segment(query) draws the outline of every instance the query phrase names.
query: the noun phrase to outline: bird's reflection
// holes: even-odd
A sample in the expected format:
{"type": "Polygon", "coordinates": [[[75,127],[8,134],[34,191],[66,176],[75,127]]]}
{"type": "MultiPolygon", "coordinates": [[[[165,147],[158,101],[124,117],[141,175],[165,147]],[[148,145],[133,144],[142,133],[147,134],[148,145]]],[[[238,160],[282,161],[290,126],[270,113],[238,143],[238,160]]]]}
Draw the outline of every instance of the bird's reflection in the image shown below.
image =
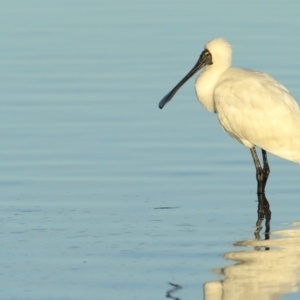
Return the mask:
{"type": "MultiPolygon", "coordinates": [[[[270,228],[271,212],[269,203],[264,192],[261,194],[257,194],[258,200],[258,208],[257,213],[258,215],[256,225],[256,229],[254,233],[256,240],[261,240],[261,238],[260,234],[263,227],[262,224],[265,219],[265,231],[264,236],[265,240],[268,240],[270,235],[270,228]]],[[[270,250],[267,246],[265,250],[270,250]]],[[[256,248],[256,250],[260,250],[260,246],[259,248],[256,248]]]]}
{"type": "Polygon", "coordinates": [[[283,295],[299,291],[300,274],[299,269],[300,265],[300,223],[294,223],[293,226],[299,226],[292,229],[272,232],[272,239],[269,239],[270,235],[270,227],[271,213],[269,204],[265,194],[258,194],[258,218],[256,224],[255,239],[236,242],[234,245],[238,247],[250,247],[250,249],[225,253],[224,257],[228,260],[236,261],[236,264],[228,266],[224,268],[213,270],[217,273],[225,276],[225,280],[204,283],[204,300],[231,300],[244,299],[242,300],[262,299],[267,300],[280,299],[283,295]],[[261,238],[264,220],[265,220],[265,227],[264,238],[261,238]],[[257,251],[262,249],[271,251],[257,251]]]}

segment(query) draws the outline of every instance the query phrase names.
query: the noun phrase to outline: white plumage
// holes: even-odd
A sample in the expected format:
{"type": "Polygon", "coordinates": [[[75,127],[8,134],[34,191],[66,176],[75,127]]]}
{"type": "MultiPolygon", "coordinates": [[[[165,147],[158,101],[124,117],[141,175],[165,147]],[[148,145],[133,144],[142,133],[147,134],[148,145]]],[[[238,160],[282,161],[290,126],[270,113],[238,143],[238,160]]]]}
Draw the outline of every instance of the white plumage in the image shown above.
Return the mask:
{"type": "Polygon", "coordinates": [[[196,80],[195,89],[199,101],[208,111],[216,113],[223,129],[231,136],[251,150],[257,173],[258,193],[263,193],[269,172],[269,168],[265,151],[294,162],[300,163],[300,113],[298,104],[287,89],[273,78],[267,74],[247,69],[231,67],[232,50],[230,44],[222,38],[217,38],[207,43],[196,64],[192,69],[159,103],[160,108],[170,101],[181,86],[191,77],[203,67],[203,71],[196,80]],[[264,167],[261,167],[255,151],[255,147],[260,147],[263,151],[264,167]]]}
{"type": "Polygon", "coordinates": [[[216,113],[223,129],[236,139],[247,147],[252,148],[256,146],[285,159],[300,163],[300,115],[299,106],[286,88],[267,74],[246,69],[230,67],[231,59],[231,49],[228,43],[224,39],[218,38],[208,43],[205,47],[212,55],[213,60],[213,64],[206,66],[206,69],[200,75],[196,81],[195,89],[200,103],[207,109],[216,113]],[[209,85],[209,91],[206,90],[209,85]],[[216,83],[212,86],[209,84],[216,83]]]}

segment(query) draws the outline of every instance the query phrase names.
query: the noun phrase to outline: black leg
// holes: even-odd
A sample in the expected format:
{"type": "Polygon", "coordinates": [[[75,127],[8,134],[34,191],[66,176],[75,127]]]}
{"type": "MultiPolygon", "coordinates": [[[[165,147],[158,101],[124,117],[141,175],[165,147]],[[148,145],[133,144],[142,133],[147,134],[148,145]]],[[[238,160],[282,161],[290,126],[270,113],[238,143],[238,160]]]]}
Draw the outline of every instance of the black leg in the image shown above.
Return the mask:
{"type": "Polygon", "coordinates": [[[263,189],[264,191],[265,187],[268,177],[270,173],[270,170],[267,157],[267,152],[263,149],[262,149],[263,165],[263,176],[264,180],[263,185],[263,189]]]}
{"type": "Polygon", "coordinates": [[[265,188],[266,184],[270,171],[268,163],[266,151],[264,150],[262,150],[263,162],[264,163],[263,168],[262,168],[256,152],[255,148],[252,148],[250,149],[253,159],[256,169],[257,188],[257,192],[258,194],[262,194],[265,192],[265,188]]]}

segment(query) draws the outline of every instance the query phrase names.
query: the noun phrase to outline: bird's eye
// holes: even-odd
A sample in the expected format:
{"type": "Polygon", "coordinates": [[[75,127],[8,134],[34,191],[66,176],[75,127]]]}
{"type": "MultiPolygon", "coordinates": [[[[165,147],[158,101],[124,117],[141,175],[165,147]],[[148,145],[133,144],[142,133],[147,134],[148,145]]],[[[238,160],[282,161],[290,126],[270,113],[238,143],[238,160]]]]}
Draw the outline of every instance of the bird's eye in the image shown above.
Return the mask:
{"type": "Polygon", "coordinates": [[[206,49],[204,49],[200,56],[202,59],[207,59],[205,60],[210,59],[212,58],[210,57],[212,57],[210,52],[206,49]]]}

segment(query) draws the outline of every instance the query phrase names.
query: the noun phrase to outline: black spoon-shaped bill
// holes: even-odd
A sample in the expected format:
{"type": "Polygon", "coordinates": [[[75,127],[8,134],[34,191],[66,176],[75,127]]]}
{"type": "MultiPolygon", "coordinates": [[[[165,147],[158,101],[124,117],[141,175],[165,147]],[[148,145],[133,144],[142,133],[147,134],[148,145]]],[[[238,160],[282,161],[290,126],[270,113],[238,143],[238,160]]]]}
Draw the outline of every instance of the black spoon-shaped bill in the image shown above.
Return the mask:
{"type": "Polygon", "coordinates": [[[198,60],[194,66],[182,80],[167,94],[165,95],[159,103],[159,108],[161,109],[173,98],[176,93],[184,84],[186,82],[197,72],[202,68],[207,65],[213,64],[212,63],[212,59],[211,55],[209,51],[205,49],[201,54],[198,60]]]}

